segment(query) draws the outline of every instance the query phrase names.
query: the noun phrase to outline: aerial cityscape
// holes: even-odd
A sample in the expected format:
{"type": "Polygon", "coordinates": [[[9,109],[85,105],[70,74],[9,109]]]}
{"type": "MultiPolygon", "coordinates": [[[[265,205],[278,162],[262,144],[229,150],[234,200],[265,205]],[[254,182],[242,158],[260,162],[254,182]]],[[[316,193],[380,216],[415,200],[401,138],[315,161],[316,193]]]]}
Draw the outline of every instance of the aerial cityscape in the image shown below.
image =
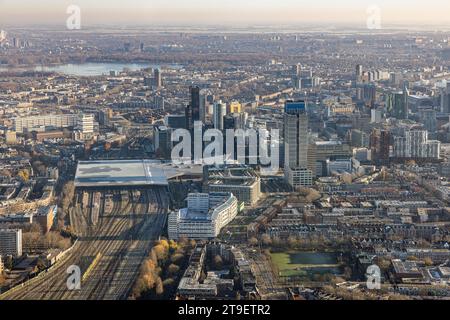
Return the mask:
{"type": "MultiPolygon", "coordinates": [[[[116,0],[96,22],[103,0],[96,7],[85,1],[43,1],[41,11],[30,1],[2,1],[0,17],[0,303],[4,300],[234,300],[258,301],[289,300],[450,300],[450,29],[441,13],[413,3],[403,14],[385,1],[342,4],[349,10],[348,20],[331,18],[337,4],[319,0],[324,7],[302,4],[306,19],[295,23],[292,11],[283,24],[282,10],[301,10],[292,1],[243,1],[241,12],[233,13],[231,3],[209,7],[203,0],[194,1],[190,9],[177,0],[170,6],[155,0],[154,19],[146,24],[144,13],[152,7],[134,0],[124,9],[116,0]]],[[[442,11],[449,12],[449,4],[443,4],[442,11]]],[[[258,307],[253,314],[266,312],[258,307]]]]}

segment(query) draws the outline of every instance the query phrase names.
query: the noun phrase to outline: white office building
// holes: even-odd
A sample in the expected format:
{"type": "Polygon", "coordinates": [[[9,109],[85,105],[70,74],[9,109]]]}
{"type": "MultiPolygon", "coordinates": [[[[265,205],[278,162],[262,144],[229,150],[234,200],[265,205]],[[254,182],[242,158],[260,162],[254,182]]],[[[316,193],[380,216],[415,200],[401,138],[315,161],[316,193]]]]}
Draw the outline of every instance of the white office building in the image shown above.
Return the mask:
{"type": "Polygon", "coordinates": [[[93,132],[94,128],[94,116],[91,114],[47,114],[49,115],[44,115],[24,117],[20,117],[13,119],[14,131],[18,133],[30,132],[37,128],[48,127],[62,128],[73,127],[77,127],[85,134],[93,132]]]}
{"type": "Polygon", "coordinates": [[[394,137],[394,157],[399,158],[438,159],[440,158],[440,149],[441,145],[440,141],[434,140],[428,140],[428,131],[424,130],[413,130],[409,131],[406,131],[404,137],[394,137]]]}
{"type": "Polygon", "coordinates": [[[182,237],[193,239],[205,240],[217,237],[223,227],[232,221],[236,217],[238,208],[237,198],[231,193],[190,193],[187,199],[187,207],[171,213],[168,219],[168,234],[170,239],[178,239],[182,237]]]}
{"type": "Polygon", "coordinates": [[[18,257],[22,256],[22,229],[0,229],[0,256],[10,256],[18,257]]]}

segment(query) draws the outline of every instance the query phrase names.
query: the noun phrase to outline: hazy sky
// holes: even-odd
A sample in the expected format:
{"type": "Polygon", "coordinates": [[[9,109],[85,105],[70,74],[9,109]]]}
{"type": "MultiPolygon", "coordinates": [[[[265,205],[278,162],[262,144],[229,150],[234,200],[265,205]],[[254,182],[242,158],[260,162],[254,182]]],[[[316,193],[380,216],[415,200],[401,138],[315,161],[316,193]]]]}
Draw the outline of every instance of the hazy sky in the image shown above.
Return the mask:
{"type": "Polygon", "coordinates": [[[64,25],[68,15],[65,11],[70,4],[78,5],[81,9],[81,17],[82,25],[99,24],[109,24],[113,25],[128,24],[213,24],[217,25],[230,24],[273,24],[277,23],[290,24],[313,23],[346,23],[365,26],[368,16],[367,9],[372,5],[377,5],[381,10],[381,21],[385,24],[450,24],[450,0],[288,0],[0,0],[0,25],[59,24],[64,25]]]}

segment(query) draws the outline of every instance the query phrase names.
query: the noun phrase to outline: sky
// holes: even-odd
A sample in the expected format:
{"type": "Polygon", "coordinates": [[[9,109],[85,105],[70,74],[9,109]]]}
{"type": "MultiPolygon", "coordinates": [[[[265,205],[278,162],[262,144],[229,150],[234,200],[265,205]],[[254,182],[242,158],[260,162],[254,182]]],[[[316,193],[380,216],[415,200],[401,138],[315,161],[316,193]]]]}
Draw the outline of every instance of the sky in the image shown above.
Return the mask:
{"type": "Polygon", "coordinates": [[[33,24],[64,25],[69,15],[66,11],[69,5],[76,5],[80,8],[82,25],[178,25],[182,24],[197,25],[254,25],[285,24],[298,25],[309,23],[321,23],[325,25],[337,23],[365,26],[369,17],[374,14],[369,8],[375,5],[379,8],[381,24],[443,24],[450,25],[450,0],[290,0],[0,0],[0,25],[28,25],[33,24]]]}

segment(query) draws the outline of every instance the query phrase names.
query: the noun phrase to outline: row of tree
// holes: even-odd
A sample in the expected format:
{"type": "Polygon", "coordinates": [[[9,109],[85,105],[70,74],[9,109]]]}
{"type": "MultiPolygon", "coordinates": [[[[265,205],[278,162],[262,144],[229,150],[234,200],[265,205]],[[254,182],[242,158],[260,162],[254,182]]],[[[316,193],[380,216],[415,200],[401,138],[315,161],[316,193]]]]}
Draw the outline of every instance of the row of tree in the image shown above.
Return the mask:
{"type": "Polygon", "coordinates": [[[155,246],[151,250],[149,255],[145,260],[141,267],[140,274],[133,288],[131,298],[136,299],[162,299],[171,297],[175,292],[177,284],[187,263],[187,259],[192,250],[196,245],[195,241],[188,241],[185,239],[181,239],[177,242],[170,240],[163,239],[156,242],[155,246]]]}

